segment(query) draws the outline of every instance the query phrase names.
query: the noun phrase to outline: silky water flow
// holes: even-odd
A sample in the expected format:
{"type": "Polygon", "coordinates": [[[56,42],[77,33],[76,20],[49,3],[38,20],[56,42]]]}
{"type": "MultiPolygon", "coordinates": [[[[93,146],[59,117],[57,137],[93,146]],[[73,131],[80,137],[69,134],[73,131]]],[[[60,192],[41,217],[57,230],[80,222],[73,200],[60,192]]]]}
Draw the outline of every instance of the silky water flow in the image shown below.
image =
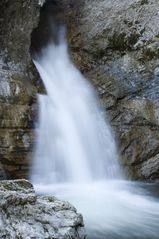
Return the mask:
{"type": "Polygon", "coordinates": [[[100,106],[95,92],[92,86],[82,75],[71,62],[68,52],[66,41],[62,38],[58,45],[51,43],[41,51],[41,53],[34,61],[36,67],[44,83],[47,93],[46,95],[38,95],[39,109],[39,119],[36,129],[37,133],[33,164],[31,172],[31,179],[38,194],[45,194],[53,195],[70,202],[83,214],[85,224],[88,238],[95,239],[159,239],[159,200],[153,194],[150,189],[156,186],[152,185],[127,181],[123,177],[121,166],[119,165],[115,142],[110,127],[100,106]]]}

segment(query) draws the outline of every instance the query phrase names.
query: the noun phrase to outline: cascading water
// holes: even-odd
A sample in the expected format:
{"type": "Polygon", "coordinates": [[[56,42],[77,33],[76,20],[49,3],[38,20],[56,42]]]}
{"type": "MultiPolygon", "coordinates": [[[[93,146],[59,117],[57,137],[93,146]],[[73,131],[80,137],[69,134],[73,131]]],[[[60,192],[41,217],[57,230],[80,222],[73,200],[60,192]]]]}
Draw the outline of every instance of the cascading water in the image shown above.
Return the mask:
{"type": "Polygon", "coordinates": [[[37,140],[37,146],[35,154],[35,164],[33,168],[33,175],[36,179],[41,178],[45,179],[48,182],[85,182],[89,181],[102,180],[106,178],[110,178],[119,177],[121,174],[119,165],[117,159],[115,144],[109,126],[105,122],[101,111],[98,105],[95,93],[91,86],[83,77],[70,61],[68,56],[66,43],[63,41],[60,45],[56,46],[52,44],[47,47],[43,52],[43,56],[34,62],[44,82],[47,92],[47,96],[39,95],[40,115],[40,122],[37,140]]]}
{"type": "Polygon", "coordinates": [[[56,195],[62,199],[68,200],[74,204],[83,215],[89,237],[93,239],[101,238],[106,239],[130,239],[159,238],[159,204],[157,200],[145,194],[146,192],[142,190],[143,185],[122,180],[123,176],[118,162],[115,144],[109,125],[104,119],[103,113],[98,104],[97,98],[92,86],[88,83],[71,62],[68,55],[66,42],[62,40],[58,45],[51,44],[42,50],[41,54],[34,62],[44,82],[47,93],[47,95],[38,95],[39,105],[39,121],[37,129],[37,143],[35,148],[34,161],[31,174],[31,178],[37,193],[44,193],[56,195]]]}

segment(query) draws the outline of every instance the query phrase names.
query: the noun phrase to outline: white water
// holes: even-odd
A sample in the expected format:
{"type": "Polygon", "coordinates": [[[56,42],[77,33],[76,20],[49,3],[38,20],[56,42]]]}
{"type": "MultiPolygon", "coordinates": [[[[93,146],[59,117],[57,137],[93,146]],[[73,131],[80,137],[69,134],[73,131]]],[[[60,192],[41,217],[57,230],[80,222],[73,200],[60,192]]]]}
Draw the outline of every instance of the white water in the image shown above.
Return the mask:
{"type": "Polygon", "coordinates": [[[59,46],[51,45],[43,50],[43,56],[35,62],[35,64],[44,82],[48,95],[39,95],[40,116],[39,127],[37,134],[37,143],[35,155],[35,160],[32,174],[36,181],[42,178],[51,183],[58,182],[85,182],[98,180],[102,180],[106,178],[112,178],[121,176],[120,168],[118,163],[115,145],[109,126],[105,122],[101,109],[98,105],[95,93],[91,86],[74,66],[69,59],[65,42],[62,42],[59,46]]]}
{"type": "Polygon", "coordinates": [[[109,125],[104,119],[101,109],[100,109],[96,95],[92,87],[72,64],[67,53],[67,47],[65,42],[61,42],[59,46],[51,45],[44,49],[42,55],[34,62],[37,68],[45,85],[47,91],[47,95],[39,95],[39,121],[37,129],[37,144],[35,150],[34,161],[31,176],[33,182],[37,193],[52,194],[57,196],[62,199],[72,202],[83,215],[88,234],[93,239],[101,238],[106,239],[139,238],[155,239],[159,238],[159,204],[156,200],[145,194],[137,184],[120,180],[123,178],[118,161],[115,144],[109,125]]]}

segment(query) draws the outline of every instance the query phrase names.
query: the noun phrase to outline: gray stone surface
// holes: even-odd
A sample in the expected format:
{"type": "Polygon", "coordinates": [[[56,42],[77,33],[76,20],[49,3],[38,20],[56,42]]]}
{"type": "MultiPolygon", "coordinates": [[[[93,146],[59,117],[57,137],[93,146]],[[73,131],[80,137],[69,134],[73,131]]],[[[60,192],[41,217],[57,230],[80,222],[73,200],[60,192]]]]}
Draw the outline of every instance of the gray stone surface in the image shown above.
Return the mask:
{"type": "MultiPolygon", "coordinates": [[[[157,155],[159,154],[159,26],[159,0],[84,0],[62,0],[64,1],[53,0],[53,12],[59,22],[67,23],[69,45],[73,61],[86,76],[93,83],[99,94],[104,110],[106,110],[117,139],[119,153],[121,161],[125,168],[128,175],[133,178],[148,179],[159,179],[159,170],[156,166],[157,155]]],[[[33,138],[33,120],[36,113],[34,96],[38,89],[38,80],[31,62],[29,51],[30,41],[30,36],[33,29],[38,24],[40,5],[44,2],[36,0],[32,1],[26,0],[7,1],[1,0],[0,5],[0,44],[1,46],[0,53],[0,152],[1,168],[5,171],[8,178],[26,177],[28,169],[28,161],[32,150],[33,138]]]]}
{"type": "MultiPolygon", "coordinates": [[[[1,0],[0,3],[0,161],[1,167],[8,179],[9,178],[16,178],[27,177],[27,174],[30,154],[32,150],[33,140],[33,122],[35,111],[34,112],[35,95],[37,91],[37,87],[34,83],[37,77],[36,76],[29,52],[31,33],[38,23],[40,7],[37,0],[29,1],[31,0],[17,0],[13,2],[12,0],[1,0]]],[[[5,174],[1,174],[1,176],[5,174]]]]}
{"type": "Polygon", "coordinates": [[[52,239],[50,238],[59,239],[85,239],[85,230],[83,224],[83,220],[81,214],[77,213],[75,208],[67,202],[61,201],[54,197],[36,196],[32,184],[25,180],[17,180],[13,181],[1,181],[0,184],[0,239],[18,239],[16,238],[26,239],[32,238],[39,239],[52,239]]]}
{"type": "Polygon", "coordinates": [[[146,162],[146,172],[150,166],[151,179],[155,179],[159,177],[159,171],[154,158],[159,152],[159,61],[159,0],[150,0],[146,1],[140,0],[103,0],[99,1],[95,0],[78,1],[78,7],[76,2],[69,7],[60,15],[65,19],[69,18],[69,32],[68,36],[73,60],[90,81],[94,84],[100,96],[102,104],[107,113],[114,130],[117,140],[121,161],[125,168],[128,175],[133,178],[148,179],[147,173],[143,174],[144,168],[142,163],[146,162]]]}

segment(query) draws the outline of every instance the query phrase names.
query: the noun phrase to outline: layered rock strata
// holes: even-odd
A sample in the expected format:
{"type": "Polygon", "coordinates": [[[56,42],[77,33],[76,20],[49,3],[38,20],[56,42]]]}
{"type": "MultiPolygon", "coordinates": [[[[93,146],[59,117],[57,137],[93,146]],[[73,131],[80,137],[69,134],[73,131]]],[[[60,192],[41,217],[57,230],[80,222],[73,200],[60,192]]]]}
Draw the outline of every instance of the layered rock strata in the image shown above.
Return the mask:
{"type": "MultiPolygon", "coordinates": [[[[159,4],[158,0],[104,0],[99,1],[95,0],[82,0],[78,1],[74,0],[50,0],[46,1],[53,6],[53,13],[60,23],[66,23],[68,31],[68,38],[70,46],[70,52],[75,63],[86,76],[95,86],[99,94],[104,110],[106,110],[117,140],[120,157],[122,163],[125,167],[128,176],[139,179],[159,179],[159,173],[159,59],[159,30],[158,26],[159,18],[159,4]]],[[[1,47],[0,76],[0,152],[1,166],[0,173],[4,178],[4,170],[9,178],[26,176],[28,168],[28,162],[32,148],[33,138],[32,134],[34,109],[33,108],[33,100],[37,87],[28,88],[28,82],[34,82],[35,75],[32,66],[29,53],[30,39],[32,30],[37,24],[39,16],[39,9],[38,2],[42,5],[44,1],[15,0],[15,2],[2,0],[0,4],[1,9],[0,24],[1,34],[0,43],[1,47]]]]}
{"type": "Polygon", "coordinates": [[[40,6],[38,5],[38,1],[34,0],[33,1],[27,0],[21,0],[11,1],[1,0],[0,3],[0,178],[16,178],[27,177],[29,160],[32,149],[33,141],[33,126],[34,116],[36,111],[34,105],[37,89],[37,87],[33,84],[37,78],[31,59],[29,51],[30,43],[30,36],[32,31],[38,23],[40,6]]]}
{"type": "Polygon", "coordinates": [[[69,19],[69,34],[68,36],[74,61],[86,76],[95,86],[100,96],[103,107],[107,112],[107,116],[110,121],[117,139],[119,153],[121,161],[124,166],[129,177],[139,179],[159,179],[159,30],[158,26],[159,20],[159,2],[156,0],[149,0],[145,1],[141,0],[103,0],[99,1],[95,0],[87,0],[75,2],[70,1],[70,5],[65,6],[65,14],[61,13],[61,18],[69,19]]]}

